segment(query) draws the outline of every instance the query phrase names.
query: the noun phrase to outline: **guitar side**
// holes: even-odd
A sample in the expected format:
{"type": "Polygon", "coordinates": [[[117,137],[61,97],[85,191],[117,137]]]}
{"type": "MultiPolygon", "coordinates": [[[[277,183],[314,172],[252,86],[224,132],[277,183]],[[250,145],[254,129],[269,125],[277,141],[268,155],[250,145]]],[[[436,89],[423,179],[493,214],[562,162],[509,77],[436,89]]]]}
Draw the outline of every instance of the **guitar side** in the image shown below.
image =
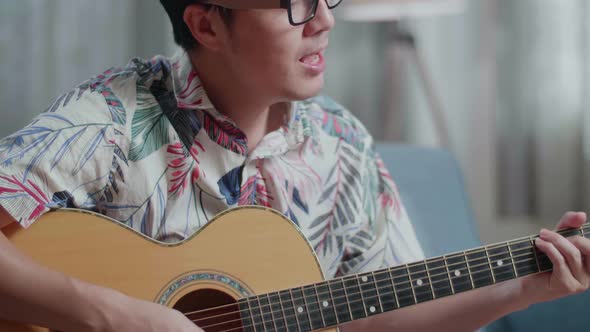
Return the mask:
{"type": "MultiPolygon", "coordinates": [[[[306,239],[290,221],[272,210],[258,207],[245,207],[227,211],[216,217],[191,238],[176,244],[163,244],[141,235],[113,220],[83,211],[68,210],[49,213],[27,230],[22,230],[17,226],[11,226],[3,231],[14,245],[25,254],[44,266],[91,283],[118,290],[130,296],[174,307],[191,295],[206,289],[224,293],[235,300],[245,297],[322,281],[323,277],[317,258],[306,239]]],[[[0,321],[0,331],[15,332],[48,332],[47,329],[8,323],[0,321]]],[[[334,328],[325,331],[338,331],[334,328]]]]}

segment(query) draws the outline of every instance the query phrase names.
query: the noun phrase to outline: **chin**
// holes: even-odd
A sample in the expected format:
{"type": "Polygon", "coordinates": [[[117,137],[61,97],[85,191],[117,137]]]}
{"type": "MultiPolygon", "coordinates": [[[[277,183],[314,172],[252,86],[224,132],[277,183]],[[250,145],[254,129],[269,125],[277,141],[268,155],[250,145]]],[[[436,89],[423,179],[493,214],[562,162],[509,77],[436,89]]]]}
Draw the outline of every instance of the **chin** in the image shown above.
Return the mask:
{"type": "Polygon", "coordinates": [[[320,93],[324,86],[324,82],[323,77],[310,80],[303,80],[299,83],[293,85],[287,89],[290,100],[305,100],[316,96],[320,93]]]}

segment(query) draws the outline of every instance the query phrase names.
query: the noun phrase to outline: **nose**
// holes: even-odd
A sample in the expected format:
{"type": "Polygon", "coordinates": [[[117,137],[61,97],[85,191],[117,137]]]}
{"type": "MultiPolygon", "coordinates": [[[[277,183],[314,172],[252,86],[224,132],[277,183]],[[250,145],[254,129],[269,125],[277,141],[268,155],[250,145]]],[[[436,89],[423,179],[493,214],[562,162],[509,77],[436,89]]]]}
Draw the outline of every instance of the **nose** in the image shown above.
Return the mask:
{"type": "Polygon", "coordinates": [[[318,7],[316,12],[316,16],[310,21],[306,25],[304,31],[304,36],[311,36],[321,32],[328,31],[332,29],[335,24],[335,20],[331,10],[328,7],[326,0],[318,0],[318,7]]]}

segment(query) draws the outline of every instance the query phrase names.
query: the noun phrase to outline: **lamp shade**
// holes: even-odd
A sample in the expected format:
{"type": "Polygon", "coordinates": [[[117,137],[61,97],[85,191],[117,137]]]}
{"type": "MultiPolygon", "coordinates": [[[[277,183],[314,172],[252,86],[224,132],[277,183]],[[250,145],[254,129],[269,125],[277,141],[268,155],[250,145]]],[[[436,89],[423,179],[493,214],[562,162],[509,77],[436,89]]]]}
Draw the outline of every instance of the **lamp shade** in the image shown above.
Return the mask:
{"type": "Polygon", "coordinates": [[[370,22],[389,21],[398,20],[404,18],[409,18],[435,16],[457,14],[464,11],[466,4],[466,0],[343,0],[341,7],[338,11],[338,18],[348,21],[370,22]]]}

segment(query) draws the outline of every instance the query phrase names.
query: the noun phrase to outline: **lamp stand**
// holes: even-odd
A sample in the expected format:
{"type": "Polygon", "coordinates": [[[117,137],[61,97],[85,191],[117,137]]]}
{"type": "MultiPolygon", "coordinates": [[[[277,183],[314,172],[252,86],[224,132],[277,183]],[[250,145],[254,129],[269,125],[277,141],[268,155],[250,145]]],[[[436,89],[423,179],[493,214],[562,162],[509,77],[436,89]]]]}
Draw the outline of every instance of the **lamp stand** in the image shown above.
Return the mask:
{"type": "Polygon", "coordinates": [[[387,61],[389,69],[391,86],[394,92],[389,103],[389,107],[386,120],[383,125],[383,129],[384,139],[388,140],[395,139],[395,133],[388,128],[394,122],[396,117],[395,112],[395,92],[399,92],[401,87],[401,82],[397,78],[401,72],[400,67],[403,63],[412,62],[417,70],[420,79],[429,105],[430,114],[432,118],[440,145],[445,148],[451,150],[451,142],[447,123],[441,101],[435,89],[433,81],[429,71],[416,45],[415,37],[409,32],[403,29],[398,22],[391,22],[389,25],[389,52],[387,52],[387,61]]]}

